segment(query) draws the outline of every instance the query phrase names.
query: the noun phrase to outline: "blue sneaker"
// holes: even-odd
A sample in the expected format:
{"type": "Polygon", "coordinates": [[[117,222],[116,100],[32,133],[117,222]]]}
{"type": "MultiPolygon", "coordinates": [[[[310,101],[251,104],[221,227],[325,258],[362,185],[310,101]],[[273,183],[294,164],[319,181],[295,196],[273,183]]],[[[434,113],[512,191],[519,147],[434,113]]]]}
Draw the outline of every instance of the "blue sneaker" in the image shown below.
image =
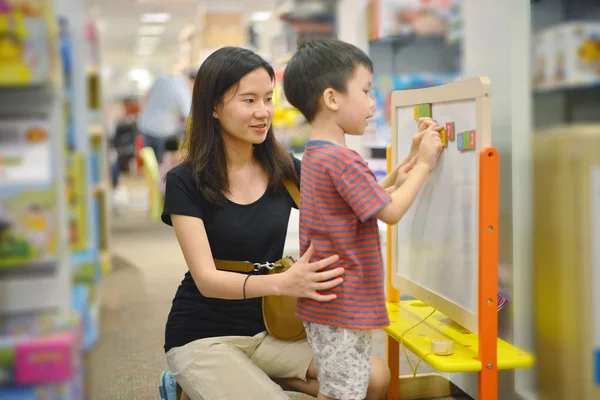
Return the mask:
{"type": "Polygon", "coordinates": [[[159,389],[161,400],[179,400],[178,391],[178,386],[175,378],[170,371],[167,370],[162,373],[160,380],[159,389]]]}

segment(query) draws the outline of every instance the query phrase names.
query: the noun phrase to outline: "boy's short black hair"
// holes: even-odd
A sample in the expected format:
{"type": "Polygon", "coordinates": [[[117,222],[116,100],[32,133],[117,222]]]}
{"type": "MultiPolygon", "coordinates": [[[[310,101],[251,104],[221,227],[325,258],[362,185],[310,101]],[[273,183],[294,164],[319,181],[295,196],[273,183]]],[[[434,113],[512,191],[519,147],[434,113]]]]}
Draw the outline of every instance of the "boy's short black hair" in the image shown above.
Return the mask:
{"type": "Polygon", "coordinates": [[[177,136],[173,136],[166,139],[165,142],[164,146],[165,150],[170,152],[174,152],[178,151],[180,146],[180,142],[177,136]]]}
{"type": "Polygon", "coordinates": [[[348,43],[335,39],[321,39],[307,42],[300,45],[288,64],[285,70],[283,81],[285,95],[290,104],[299,110],[309,122],[313,121],[317,113],[319,98],[328,87],[343,93],[347,90],[347,83],[355,72],[356,68],[361,65],[373,72],[373,63],[368,55],[357,47],[348,43]]]}

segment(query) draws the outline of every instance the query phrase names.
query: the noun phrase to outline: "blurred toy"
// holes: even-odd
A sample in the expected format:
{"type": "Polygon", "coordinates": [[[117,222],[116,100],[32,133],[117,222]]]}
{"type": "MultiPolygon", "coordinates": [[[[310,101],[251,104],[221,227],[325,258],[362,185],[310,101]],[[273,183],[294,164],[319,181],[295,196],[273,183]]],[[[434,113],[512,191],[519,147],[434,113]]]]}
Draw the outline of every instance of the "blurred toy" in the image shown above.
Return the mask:
{"type": "Polygon", "coordinates": [[[559,51],[556,55],[556,59],[554,76],[554,80],[557,82],[561,82],[565,80],[566,78],[566,57],[564,52],[563,51],[559,51]]]}
{"type": "Polygon", "coordinates": [[[579,46],[578,51],[579,60],[584,64],[589,65],[595,65],[596,69],[596,73],[600,75],[600,38],[596,36],[586,40],[579,46]]]}
{"type": "Polygon", "coordinates": [[[498,303],[497,310],[500,311],[506,307],[510,301],[509,296],[505,293],[501,291],[499,291],[498,294],[498,303]]]}
{"type": "Polygon", "coordinates": [[[70,242],[71,248],[75,251],[80,251],[84,249],[88,241],[87,230],[88,232],[87,218],[85,180],[86,165],[82,154],[77,152],[73,152],[67,156],[66,172],[67,182],[66,186],[68,209],[68,222],[70,242]]]}
{"type": "Polygon", "coordinates": [[[25,190],[7,194],[0,193],[0,208],[5,216],[0,215],[0,268],[6,268],[22,266],[34,263],[46,263],[51,261],[55,258],[57,232],[54,222],[57,214],[54,209],[53,190],[25,190]]]}
{"type": "Polygon", "coordinates": [[[535,70],[533,77],[533,85],[538,88],[544,88],[578,86],[595,85],[600,79],[600,22],[568,22],[553,26],[536,34],[533,41],[535,70]]]}
{"type": "Polygon", "coordinates": [[[546,62],[545,58],[541,57],[537,59],[536,68],[534,80],[534,87],[537,87],[543,84],[546,80],[546,62]]]}
{"type": "MultiPolygon", "coordinates": [[[[0,331],[0,381],[3,385],[36,385],[50,383],[54,384],[61,383],[69,384],[76,377],[81,366],[80,353],[82,340],[81,323],[80,317],[73,313],[68,315],[53,315],[47,314],[31,317],[14,317],[6,318],[1,321],[2,327],[0,331]]],[[[0,398],[4,399],[4,389],[0,389],[0,398]]],[[[64,388],[59,391],[64,392],[64,388]]]]}
{"type": "Polygon", "coordinates": [[[83,386],[83,371],[79,371],[78,373],[71,381],[62,383],[53,383],[31,386],[24,386],[0,387],[0,399],[5,400],[83,400],[90,397],[84,397],[83,386]]]}
{"type": "Polygon", "coordinates": [[[23,14],[19,12],[8,13],[0,14],[0,85],[20,85],[28,83],[31,79],[31,75],[29,67],[24,59],[24,53],[25,41],[28,37],[28,33],[25,26],[23,14]]]}
{"type": "Polygon", "coordinates": [[[7,265],[14,265],[20,262],[25,262],[35,257],[36,253],[32,245],[25,238],[14,235],[12,231],[12,225],[10,221],[0,217],[0,267],[7,265]]]}
{"type": "Polygon", "coordinates": [[[26,16],[38,17],[42,15],[45,6],[46,1],[42,0],[0,0],[5,5],[0,7],[0,9],[17,10],[21,12],[26,16]]]}
{"type": "Polygon", "coordinates": [[[54,23],[46,18],[46,10],[52,5],[50,1],[30,0],[0,0],[0,86],[18,86],[44,83],[48,81],[50,76],[50,64],[52,57],[49,47],[49,32],[54,28],[48,25],[54,23]]]}

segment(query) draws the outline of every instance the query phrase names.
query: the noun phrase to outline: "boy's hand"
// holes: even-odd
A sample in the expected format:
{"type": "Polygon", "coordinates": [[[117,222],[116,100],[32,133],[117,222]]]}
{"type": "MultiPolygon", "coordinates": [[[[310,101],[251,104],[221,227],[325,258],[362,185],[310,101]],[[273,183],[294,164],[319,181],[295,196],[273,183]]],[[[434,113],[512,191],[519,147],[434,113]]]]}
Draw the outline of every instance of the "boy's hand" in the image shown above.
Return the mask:
{"type": "Polygon", "coordinates": [[[428,117],[422,117],[424,118],[419,118],[418,123],[418,128],[417,132],[413,136],[411,147],[411,149],[407,158],[411,159],[417,155],[420,145],[426,130],[430,128],[436,128],[438,131],[442,129],[442,127],[437,125],[437,124],[432,118],[428,117]]]}
{"type": "Polygon", "coordinates": [[[441,139],[438,131],[433,127],[429,127],[424,132],[418,152],[417,160],[417,164],[423,164],[427,166],[429,170],[433,170],[437,162],[439,155],[443,148],[441,139]]]}
{"type": "Polygon", "coordinates": [[[417,160],[417,156],[414,156],[410,161],[399,168],[394,186],[394,188],[397,188],[401,186],[406,180],[410,172],[416,164],[417,160]]]}

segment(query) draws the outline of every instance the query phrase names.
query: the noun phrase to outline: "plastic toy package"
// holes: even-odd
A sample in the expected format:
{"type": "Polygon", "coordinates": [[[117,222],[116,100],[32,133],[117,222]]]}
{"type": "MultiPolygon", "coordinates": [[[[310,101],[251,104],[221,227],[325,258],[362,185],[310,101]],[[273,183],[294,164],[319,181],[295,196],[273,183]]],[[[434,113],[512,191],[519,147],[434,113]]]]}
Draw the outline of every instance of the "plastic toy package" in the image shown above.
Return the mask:
{"type": "Polygon", "coordinates": [[[5,268],[50,265],[56,261],[58,235],[56,217],[57,219],[54,190],[52,188],[39,190],[32,189],[14,190],[0,190],[0,269],[5,268]]]}
{"type": "Polygon", "coordinates": [[[55,29],[55,22],[49,19],[51,2],[45,1],[0,0],[0,86],[18,86],[47,83],[51,77],[52,56],[49,50],[51,46],[51,34],[55,29]]]}
{"type": "Polygon", "coordinates": [[[24,265],[32,265],[49,264],[55,261],[58,236],[57,209],[52,163],[52,148],[48,121],[42,118],[31,118],[25,119],[2,119],[0,126],[0,268],[13,267],[24,265]]]}
{"type": "Polygon", "coordinates": [[[537,88],[549,88],[567,86],[595,85],[600,83],[600,22],[569,22],[554,26],[537,33],[533,41],[534,57],[533,86],[537,88]]]}
{"type": "Polygon", "coordinates": [[[28,396],[12,398],[37,398],[67,399],[72,397],[57,397],[61,393],[69,393],[71,385],[77,379],[78,371],[82,368],[79,353],[82,344],[81,319],[76,313],[62,316],[46,314],[30,317],[13,317],[5,318],[0,321],[0,392],[0,399],[10,398],[9,393],[15,396],[19,394],[28,396]],[[37,393],[41,391],[55,394],[49,397],[32,397],[32,393],[37,393]]]}

